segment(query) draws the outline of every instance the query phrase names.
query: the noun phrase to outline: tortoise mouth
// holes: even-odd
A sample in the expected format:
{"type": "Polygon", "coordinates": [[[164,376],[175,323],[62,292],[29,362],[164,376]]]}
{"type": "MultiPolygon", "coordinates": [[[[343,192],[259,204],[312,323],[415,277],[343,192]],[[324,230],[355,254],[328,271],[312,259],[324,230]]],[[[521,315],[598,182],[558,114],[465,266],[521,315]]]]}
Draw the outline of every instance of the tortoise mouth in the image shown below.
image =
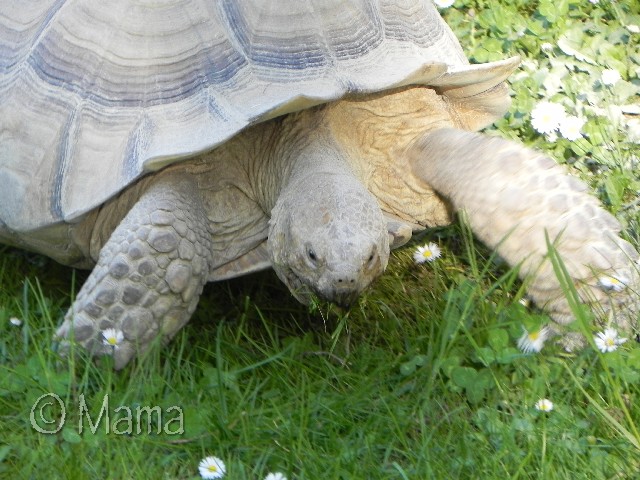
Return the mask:
{"type": "Polygon", "coordinates": [[[302,280],[292,269],[280,267],[275,269],[278,276],[285,284],[288,288],[291,294],[301,303],[305,305],[310,305],[314,299],[315,293],[313,288],[302,280]]]}
{"type": "Polygon", "coordinates": [[[309,305],[318,299],[332,303],[344,309],[349,309],[357,300],[361,292],[358,288],[333,288],[325,290],[316,288],[303,278],[295,273],[291,268],[283,268],[276,271],[281,280],[285,283],[296,300],[305,305],[309,305]]]}
{"type": "Polygon", "coordinates": [[[314,290],[314,293],[321,299],[336,305],[341,308],[347,310],[356,303],[360,295],[361,291],[356,289],[333,288],[329,291],[324,291],[314,290]]]}

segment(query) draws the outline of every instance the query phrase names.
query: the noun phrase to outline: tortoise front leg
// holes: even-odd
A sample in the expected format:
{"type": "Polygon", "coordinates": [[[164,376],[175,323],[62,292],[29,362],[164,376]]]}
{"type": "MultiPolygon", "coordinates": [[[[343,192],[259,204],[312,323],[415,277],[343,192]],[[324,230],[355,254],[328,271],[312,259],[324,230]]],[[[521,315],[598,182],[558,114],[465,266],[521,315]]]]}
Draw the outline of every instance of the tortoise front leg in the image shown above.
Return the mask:
{"type": "MultiPolygon", "coordinates": [[[[451,129],[442,129],[426,135],[418,141],[409,153],[408,158],[415,175],[451,201],[455,209],[466,211],[472,230],[484,243],[493,248],[512,265],[520,265],[520,275],[530,279],[528,292],[537,305],[546,309],[557,323],[564,324],[574,319],[548,257],[546,234],[555,246],[584,302],[603,307],[606,321],[612,312],[617,324],[627,331],[636,326],[639,299],[637,253],[630,244],[618,236],[621,226],[613,216],[600,207],[596,199],[587,193],[587,186],[564,172],[563,168],[544,155],[509,141],[451,129]],[[627,285],[611,286],[607,282],[617,280],[627,285]]],[[[571,340],[567,339],[565,345],[570,348],[571,340]]]]}
{"type": "Polygon", "coordinates": [[[101,250],[97,264],[76,298],[56,336],[62,339],[62,353],[69,349],[69,339],[77,342],[95,355],[113,355],[116,369],[124,367],[132,357],[145,351],[158,335],[167,342],[187,322],[195,309],[209,273],[211,237],[207,229],[208,223],[201,206],[197,191],[188,177],[172,177],[153,184],[127,214],[101,250]],[[109,345],[103,334],[109,329],[114,329],[122,340],[115,346],[109,345]]]}

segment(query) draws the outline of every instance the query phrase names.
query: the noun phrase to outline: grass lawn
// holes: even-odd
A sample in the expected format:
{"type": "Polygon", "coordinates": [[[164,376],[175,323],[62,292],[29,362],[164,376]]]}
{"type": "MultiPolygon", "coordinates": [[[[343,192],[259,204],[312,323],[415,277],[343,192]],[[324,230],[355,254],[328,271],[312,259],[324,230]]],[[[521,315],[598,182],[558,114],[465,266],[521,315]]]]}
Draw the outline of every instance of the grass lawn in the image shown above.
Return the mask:
{"type": "MultiPolygon", "coordinates": [[[[193,319],[165,349],[156,348],[120,372],[113,372],[108,358],[94,363],[77,351],[61,362],[51,347],[51,337],[87,273],[65,268],[46,258],[0,247],[0,478],[50,479],[199,479],[198,462],[210,455],[224,460],[227,479],[263,479],[270,472],[281,472],[291,479],[640,479],[640,349],[632,337],[613,352],[603,354],[593,347],[570,355],[549,341],[541,353],[523,354],[516,346],[524,328],[535,329],[549,321],[544,314],[520,302],[525,293],[515,274],[471,237],[463,223],[427,232],[407,247],[393,253],[387,274],[347,313],[323,304],[310,308],[297,304],[272,271],[207,286],[193,319]],[[435,241],[444,254],[434,263],[416,265],[411,257],[416,246],[435,241]],[[551,412],[539,411],[534,405],[543,397],[554,403],[551,412]],[[64,424],[54,435],[41,432],[57,430],[64,413],[64,424]]],[[[521,54],[525,63],[510,81],[515,104],[489,133],[515,139],[544,150],[587,183],[624,225],[623,236],[638,248],[640,244],[640,148],[640,5],[630,1],[509,1],[457,0],[453,6],[441,10],[475,63],[521,54]],[[530,112],[542,101],[557,103],[582,122],[576,139],[562,130],[544,135],[532,127],[530,112]]]]}

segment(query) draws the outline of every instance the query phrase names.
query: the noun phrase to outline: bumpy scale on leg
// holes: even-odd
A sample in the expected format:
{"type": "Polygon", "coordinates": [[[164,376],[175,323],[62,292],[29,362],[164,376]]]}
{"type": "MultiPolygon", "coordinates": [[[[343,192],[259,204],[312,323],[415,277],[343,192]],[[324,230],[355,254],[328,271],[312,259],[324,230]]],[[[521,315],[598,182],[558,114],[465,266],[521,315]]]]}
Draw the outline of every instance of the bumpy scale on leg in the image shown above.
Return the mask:
{"type": "MultiPolygon", "coordinates": [[[[408,154],[414,174],[449,199],[457,210],[464,210],[475,234],[490,247],[495,248],[512,265],[520,265],[520,275],[531,280],[528,292],[537,305],[546,309],[558,324],[566,324],[574,318],[547,255],[546,233],[562,259],[583,301],[590,304],[603,322],[608,322],[612,315],[617,325],[627,331],[637,327],[640,297],[638,273],[638,254],[629,243],[619,238],[620,224],[613,216],[600,207],[596,199],[587,193],[587,187],[577,179],[566,174],[563,169],[548,157],[509,141],[451,129],[444,129],[425,135],[408,154]],[[626,285],[609,285],[618,281],[626,285]]],[[[565,338],[565,347],[573,348],[572,342],[579,342],[575,335],[565,338]]]]}
{"type": "Polygon", "coordinates": [[[209,272],[210,258],[210,235],[207,229],[208,224],[195,189],[189,179],[177,177],[166,179],[155,184],[143,195],[118,226],[102,249],[97,264],[79,293],[56,337],[63,338],[62,351],[68,350],[70,338],[96,355],[113,354],[116,369],[124,367],[132,357],[145,351],[158,335],[167,341],[187,322],[195,309],[209,272]],[[107,329],[121,331],[124,338],[117,346],[107,345],[102,333],[107,329]]]}

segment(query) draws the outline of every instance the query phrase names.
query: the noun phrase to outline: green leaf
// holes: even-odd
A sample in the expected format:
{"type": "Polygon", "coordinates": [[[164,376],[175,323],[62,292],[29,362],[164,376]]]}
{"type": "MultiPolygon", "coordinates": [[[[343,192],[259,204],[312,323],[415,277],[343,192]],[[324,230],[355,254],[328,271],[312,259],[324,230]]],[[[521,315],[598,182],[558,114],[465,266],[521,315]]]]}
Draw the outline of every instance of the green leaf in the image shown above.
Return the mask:
{"type": "Polygon", "coordinates": [[[541,15],[545,17],[545,19],[551,23],[554,23],[561,19],[568,13],[569,7],[569,0],[541,0],[539,5],[538,10],[541,15]]]}
{"type": "Polygon", "coordinates": [[[508,347],[501,352],[497,357],[497,362],[501,364],[507,364],[511,363],[516,359],[522,357],[522,352],[512,347],[508,347]]]}
{"type": "Polygon", "coordinates": [[[476,404],[482,401],[486,395],[487,392],[493,383],[493,377],[491,371],[485,368],[478,371],[471,385],[465,389],[468,398],[470,402],[476,404]]]}
{"type": "Polygon", "coordinates": [[[416,355],[413,360],[413,363],[417,366],[423,366],[425,365],[427,361],[427,357],[424,355],[416,355]]]}
{"type": "Polygon", "coordinates": [[[412,374],[415,370],[416,369],[416,365],[411,361],[410,362],[406,362],[400,365],[400,371],[403,376],[408,376],[412,374]]]}
{"type": "Polygon", "coordinates": [[[504,57],[503,48],[503,43],[499,40],[494,38],[488,37],[483,41],[479,47],[476,52],[476,58],[482,58],[486,61],[494,61],[500,59],[504,57]]]}
{"type": "Polygon", "coordinates": [[[619,172],[610,175],[604,182],[605,189],[609,200],[614,210],[618,210],[623,202],[623,195],[629,183],[629,178],[624,174],[619,172]]]}
{"type": "Polygon", "coordinates": [[[475,383],[469,387],[470,388],[465,389],[468,400],[473,404],[477,404],[481,402],[484,398],[486,394],[486,387],[479,383],[475,383]]]}
{"type": "Polygon", "coordinates": [[[62,438],[67,442],[71,444],[78,444],[78,443],[82,442],[82,437],[71,427],[65,427],[62,431],[62,438]]]}
{"type": "Polygon", "coordinates": [[[195,437],[207,431],[209,424],[208,418],[209,412],[199,407],[191,406],[183,406],[184,430],[184,434],[189,437],[195,437]]]}
{"type": "Polygon", "coordinates": [[[567,55],[574,57],[578,60],[594,65],[598,64],[593,57],[585,50],[587,50],[583,42],[584,36],[583,31],[579,28],[574,28],[565,32],[559,39],[557,43],[558,47],[567,55]]]}
{"type": "MultiPolygon", "coordinates": [[[[632,82],[622,81],[618,81],[613,88],[613,91],[619,103],[630,101],[633,103],[637,103],[635,97],[640,94],[640,87],[632,82]]],[[[624,71],[624,69],[616,68],[619,71],[624,71]]]]}
{"type": "Polygon", "coordinates": [[[494,329],[489,332],[489,336],[488,341],[491,347],[497,352],[502,350],[507,347],[509,343],[509,339],[508,335],[506,331],[497,329],[494,329]]]}
{"type": "Polygon", "coordinates": [[[494,350],[490,348],[486,347],[482,347],[477,350],[477,360],[487,366],[494,362],[496,356],[494,350]]]}
{"type": "Polygon", "coordinates": [[[464,388],[471,387],[475,381],[478,375],[477,371],[471,367],[457,367],[452,370],[452,380],[456,385],[464,388]]]}
{"type": "Polygon", "coordinates": [[[635,366],[636,368],[640,368],[640,348],[635,348],[629,352],[627,356],[627,364],[631,366],[635,366]]]}
{"type": "Polygon", "coordinates": [[[0,463],[2,463],[7,456],[11,450],[11,446],[7,445],[3,445],[5,446],[0,447],[0,463]]]}
{"type": "Polygon", "coordinates": [[[527,30],[533,35],[537,37],[542,37],[548,34],[548,30],[545,26],[541,20],[536,19],[529,22],[527,26],[527,30]]]}
{"type": "Polygon", "coordinates": [[[453,370],[459,366],[461,362],[461,357],[454,355],[449,357],[442,361],[440,365],[440,369],[446,377],[452,378],[453,370]]]}

